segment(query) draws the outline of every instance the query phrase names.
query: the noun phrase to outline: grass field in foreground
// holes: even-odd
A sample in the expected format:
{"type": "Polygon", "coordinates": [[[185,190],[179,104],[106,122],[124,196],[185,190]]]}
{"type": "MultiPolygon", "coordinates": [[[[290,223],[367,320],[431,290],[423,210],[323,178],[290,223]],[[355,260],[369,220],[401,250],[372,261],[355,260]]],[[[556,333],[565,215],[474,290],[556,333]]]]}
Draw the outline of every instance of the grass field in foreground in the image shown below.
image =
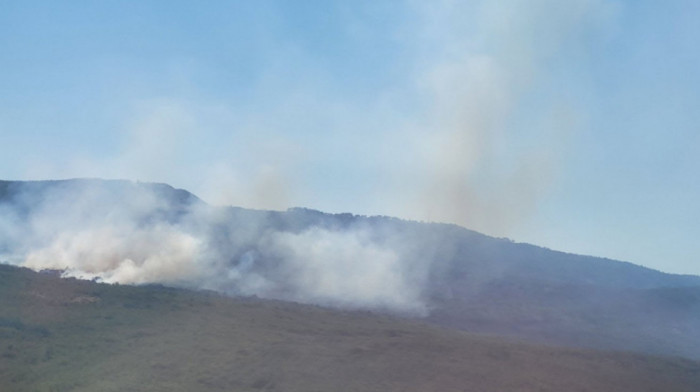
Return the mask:
{"type": "Polygon", "coordinates": [[[0,391],[438,391],[700,391],[700,363],[682,359],[537,346],[432,327],[411,321],[363,312],[341,312],[310,306],[271,301],[236,299],[157,286],[116,286],[56,277],[7,266],[0,266],[0,391]]]}

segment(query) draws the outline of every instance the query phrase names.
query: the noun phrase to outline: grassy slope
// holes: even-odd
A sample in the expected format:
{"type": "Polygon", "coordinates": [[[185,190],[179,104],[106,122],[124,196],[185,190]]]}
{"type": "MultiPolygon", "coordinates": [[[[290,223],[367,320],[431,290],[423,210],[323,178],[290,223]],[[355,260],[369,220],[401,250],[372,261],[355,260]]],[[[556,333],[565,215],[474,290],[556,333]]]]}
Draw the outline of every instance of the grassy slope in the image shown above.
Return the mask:
{"type": "Polygon", "coordinates": [[[110,286],[75,280],[65,280],[0,265],[0,390],[9,391],[421,391],[700,391],[700,363],[689,360],[534,346],[432,327],[399,319],[365,313],[332,311],[319,308],[271,301],[239,300],[159,287],[110,286]]]}

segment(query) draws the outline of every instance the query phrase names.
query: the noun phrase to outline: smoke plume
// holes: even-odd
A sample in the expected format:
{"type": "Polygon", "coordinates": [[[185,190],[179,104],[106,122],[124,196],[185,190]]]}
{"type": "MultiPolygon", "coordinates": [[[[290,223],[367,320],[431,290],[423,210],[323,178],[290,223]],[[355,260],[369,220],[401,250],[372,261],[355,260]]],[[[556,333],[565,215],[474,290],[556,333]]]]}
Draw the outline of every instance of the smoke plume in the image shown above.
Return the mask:
{"type": "Polygon", "coordinates": [[[353,309],[381,309],[403,313],[423,314],[427,308],[420,282],[426,274],[408,261],[400,246],[375,239],[375,234],[360,227],[332,228],[317,224],[289,227],[270,219],[268,212],[251,212],[237,216],[235,209],[211,207],[185,192],[176,190],[164,185],[131,183],[123,181],[71,180],[58,182],[12,183],[9,200],[1,204],[0,226],[2,230],[2,259],[36,270],[50,269],[62,270],[64,276],[127,284],[162,283],[193,288],[215,290],[231,294],[273,298],[353,309]]]}
{"type": "Polygon", "coordinates": [[[511,227],[533,211],[556,177],[561,156],[566,151],[568,135],[576,128],[577,106],[562,94],[547,90],[548,73],[554,73],[567,56],[584,52],[585,31],[604,20],[611,10],[608,3],[596,0],[579,0],[568,2],[542,0],[532,2],[516,1],[494,2],[433,2],[420,5],[423,29],[416,38],[425,45],[421,52],[426,59],[417,75],[422,93],[430,104],[424,114],[424,176],[421,180],[423,190],[411,210],[423,211],[423,218],[435,221],[452,222],[495,235],[506,235],[511,227]]]}

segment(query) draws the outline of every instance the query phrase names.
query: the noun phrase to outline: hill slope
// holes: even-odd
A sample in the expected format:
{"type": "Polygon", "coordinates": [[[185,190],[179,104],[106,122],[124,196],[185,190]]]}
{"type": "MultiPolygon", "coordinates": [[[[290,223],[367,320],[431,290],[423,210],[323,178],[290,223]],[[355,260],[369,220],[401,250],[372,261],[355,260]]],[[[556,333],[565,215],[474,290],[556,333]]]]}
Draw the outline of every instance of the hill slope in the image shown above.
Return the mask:
{"type": "Polygon", "coordinates": [[[565,391],[697,391],[700,387],[700,363],[681,359],[665,359],[633,354],[563,349],[519,343],[433,327],[406,320],[362,312],[344,312],[297,304],[255,299],[237,299],[158,286],[117,286],[57,277],[8,266],[0,266],[0,390],[7,391],[293,391],[565,391]]]}
{"type": "Polygon", "coordinates": [[[209,206],[188,192],[165,185],[99,180],[70,180],[42,182],[0,182],[0,259],[36,269],[48,268],[67,269],[65,275],[123,283],[158,283],[242,295],[322,305],[344,309],[369,309],[415,317],[445,326],[548,343],[587,347],[617,349],[700,358],[700,277],[668,274],[624,262],[564,253],[490,237],[453,225],[411,222],[387,217],[366,217],[349,214],[329,214],[307,209],[292,209],[283,212],[209,206]]]}

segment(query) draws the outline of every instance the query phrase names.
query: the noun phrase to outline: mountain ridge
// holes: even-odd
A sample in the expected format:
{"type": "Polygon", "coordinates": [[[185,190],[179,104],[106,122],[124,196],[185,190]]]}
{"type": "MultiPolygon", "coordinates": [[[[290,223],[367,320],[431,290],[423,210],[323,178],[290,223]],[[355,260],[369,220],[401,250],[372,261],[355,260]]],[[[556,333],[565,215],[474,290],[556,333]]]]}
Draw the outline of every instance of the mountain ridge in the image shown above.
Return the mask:
{"type": "Polygon", "coordinates": [[[349,212],[329,213],[312,208],[298,206],[290,207],[285,210],[275,210],[259,209],[236,206],[218,206],[210,205],[193,193],[185,189],[174,187],[166,183],[134,181],[123,179],[82,178],[68,178],[70,179],[46,180],[0,180],[0,202],[6,201],[8,190],[15,186],[35,185],[39,188],[66,185],[97,185],[104,184],[136,186],[141,186],[154,188],[165,194],[169,192],[177,196],[186,203],[201,203],[216,208],[267,214],[292,214],[311,215],[318,218],[317,224],[326,216],[337,220],[350,220],[359,219],[396,221],[407,224],[429,225],[460,230],[476,236],[517,246],[531,247],[538,251],[554,252],[565,257],[580,257],[601,262],[611,262],[634,266],[640,269],[661,273],[665,275],[677,277],[686,277],[691,280],[690,285],[700,285],[700,275],[680,273],[672,273],[634,263],[630,261],[614,259],[602,256],[596,256],[563,251],[525,242],[521,242],[505,237],[496,237],[485,234],[454,223],[447,223],[415,220],[383,215],[360,215],[349,212]]]}

